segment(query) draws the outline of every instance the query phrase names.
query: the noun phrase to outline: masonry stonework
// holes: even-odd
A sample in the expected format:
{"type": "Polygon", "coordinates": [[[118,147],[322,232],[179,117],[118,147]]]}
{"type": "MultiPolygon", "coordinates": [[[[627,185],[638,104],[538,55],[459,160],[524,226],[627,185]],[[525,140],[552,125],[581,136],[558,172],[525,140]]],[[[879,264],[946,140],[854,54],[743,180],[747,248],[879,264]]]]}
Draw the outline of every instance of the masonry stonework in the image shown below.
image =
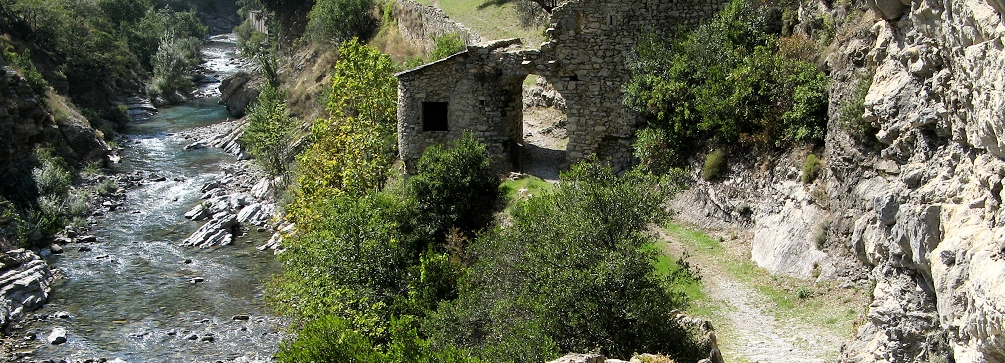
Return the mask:
{"type": "Polygon", "coordinates": [[[399,82],[398,129],[400,156],[409,171],[428,145],[456,140],[468,130],[484,142],[500,170],[520,168],[520,146],[523,133],[522,82],[530,73],[545,77],[565,99],[569,141],[566,160],[573,163],[593,155],[618,167],[629,166],[633,161],[631,146],[643,119],[622,105],[622,85],[630,79],[625,63],[633,53],[640,38],[651,34],[660,35],[695,26],[717,13],[724,6],[725,0],[572,0],[554,9],[548,34],[550,41],[541,45],[540,50],[524,48],[517,39],[488,42],[468,46],[466,50],[449,58],[398,74],[399,82]],[[423,131],[422,102],[448,102],[448,131],[423,131]]]}
{"type": "Polygon", "coordinates": [[[437,37],[455,33],[467,44],[474,44],[484,41],[477,33],[461,23],[451,20],[441,9],[420,4],[412,0],[397,0],[395,4],[395,16],[398,21],[398,28],[404,38],[428,51],[432,49],[434,45],[433,37],[437,37]]]}

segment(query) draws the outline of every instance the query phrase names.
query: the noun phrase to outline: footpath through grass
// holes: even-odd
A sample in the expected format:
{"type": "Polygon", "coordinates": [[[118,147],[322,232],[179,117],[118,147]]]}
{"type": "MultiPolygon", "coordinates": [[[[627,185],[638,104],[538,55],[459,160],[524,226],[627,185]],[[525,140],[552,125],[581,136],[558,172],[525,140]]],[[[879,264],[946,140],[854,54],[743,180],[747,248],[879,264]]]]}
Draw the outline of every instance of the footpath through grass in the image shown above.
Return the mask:
{"type": "Polygon", "coordinates": [[[492,40],[512,38],[520,38],[525,46],[532,48],[538,48],[546,39],[543,33],[546,27],[521,27],[513,1],[501,4],[488,0],[416,0],[421,4],[438,7],[448,14],[451,19],[464,24],[476,32],[485,40],[492,40]]]}
{"type": "MultiPolygon", "coordinates": [[[[685,255],[688,262],[696,266],[703,278],[701,286],[689,287],[688,295],[693,298],[689,314],[711,320],[720,332],[720,343],[726,343],[730,340],[740,340],[747,330],[759,327],[737,326],[733,321],[738,309],[737,301],[728,296],[711,296],[708,292],[710,282],[721,284],[725,281],[740,288],[717,286],[718,290],[734,293],[748,292],[759,296],[748,296],[738,299],[742,301],[754,301],[759,312],[775,318],[779,326],[795,331],[811,332],[839,346],[840,341],[852,333],[869,302],[870,289],[844,286],[835,281],[817,282],[770,275],[767,271],[757,266],[750,260],[749,249],[741,240],[713,237],[699,230],[673,223],[656,230],[662,236],[661,247],[667,256],[685,255]]],[[[827,350],[828,358],[836,358],[837,346],[827,350]]],[[[672,263],[676,257],[666,257],[666,263],[672,263]]]]}

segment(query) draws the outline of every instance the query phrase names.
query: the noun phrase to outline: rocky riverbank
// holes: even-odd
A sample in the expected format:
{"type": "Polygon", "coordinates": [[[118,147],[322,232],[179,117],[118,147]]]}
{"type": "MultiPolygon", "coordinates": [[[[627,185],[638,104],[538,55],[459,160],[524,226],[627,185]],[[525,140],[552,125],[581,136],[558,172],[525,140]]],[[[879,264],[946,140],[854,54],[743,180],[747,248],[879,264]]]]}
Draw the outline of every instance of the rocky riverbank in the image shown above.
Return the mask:
{"type": "MultiPolygon", "coordinates": [[[[182,245],[189,247],[206,248],[229,245],[233,243],[235,238],[253,229],[257,232],[275,231],[280,228],[281,218],[280,211],[276,201],[278,180],[271,178],[259,167],[251,161],[249,156],[245,153],[239,141],[245,122],[241,120],[229,120],[224,122],[193,130],[177,135],[191,142],[184,149],[195,150],[214,146],[238,157],[237,161],[223,167],[224,176],[203,184],[200,190],[202,202],[194,206],[185,214],[186,218],[195,221],[205,221],[201,228],[183,241],[182,245]]],[[[268,244],[262,246],[260,250],[277,248],[273,237],[268,244]]]]}

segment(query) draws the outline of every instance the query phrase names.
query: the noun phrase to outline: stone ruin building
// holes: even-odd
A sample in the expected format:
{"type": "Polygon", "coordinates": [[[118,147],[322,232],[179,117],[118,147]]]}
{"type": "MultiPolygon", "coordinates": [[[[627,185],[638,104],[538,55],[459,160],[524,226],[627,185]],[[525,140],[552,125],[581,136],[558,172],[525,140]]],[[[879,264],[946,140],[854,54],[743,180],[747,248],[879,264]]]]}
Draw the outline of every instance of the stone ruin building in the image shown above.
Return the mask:
{"type": "Polygon", "coordinates": [[[647,35],[672,33],[684,27],[692,27],[716,14],[724,5],[724,0],[571,0],[553,10],[547,35],[550,40],[536,49],[525,48],[518,39],[489,41],[467,46],[466,50],[439,61],[399,73],[397,124],[400,156],[410,172],[426,147],[459,139],[465,131],[470,131],[484,144],[500,170],[520,170],[523,135],[523,86],[525,78],[532,74],[546,78],[565,99],[568,141],[565,162],[575,162],[594,154],[616,166],[626,166],[632,163],[632,143],[643,119],[623,105],[622,85],[631,78],[625,66],[640,38],[647,35]]]}

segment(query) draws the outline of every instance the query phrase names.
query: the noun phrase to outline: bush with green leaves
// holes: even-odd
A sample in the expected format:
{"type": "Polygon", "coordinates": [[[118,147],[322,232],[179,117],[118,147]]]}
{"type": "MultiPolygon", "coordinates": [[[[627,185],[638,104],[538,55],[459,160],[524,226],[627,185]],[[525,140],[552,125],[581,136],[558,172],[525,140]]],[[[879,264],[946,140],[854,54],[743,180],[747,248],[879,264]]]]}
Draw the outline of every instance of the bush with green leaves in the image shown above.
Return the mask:
{"type": "Polygon", "coordinates": [[[407,180],[407,184],[410,194],[415,197],[418,212],[422,214],[426,225],[434,236],[444,239],[449,228],[455,227],[466,233],[475,232],[487,226],[492,220],[492,213],[499,195],[500,180],[492,168],[490,159],[483,144],[479,143],[471,132],[467,132],[449,148],[438,145],[430,146],[423,154],[416,166],[417,173],[407,180]]]}
{"type": "Polygon", "coordinates": [[[149,95],[155,96],[173,94],[177,92],[186,92],[193,87],[192,78],[193,70],[201,61],[201,55],[199,48],[201,41],[195,38],[187,37],[181,38],[169,32],[162,38],[157,52],[152,59],[153,71],[153,78],[147,89],[149,95]]]}
{"type": "Polygon", "coordinates": [[[863,118],[865,111],[865,99],[873,82],[874,71],[869,71],[858,74],[855,83],[855,88],[852,94],[852,99],[844,104],[840,109],[840,125],[852,136],[858,141],[867,143],[875,141],[875,136],[878,131],[878,127],[872,122],[868,121],[863,118]]]}
{"type": "Polygon", "coordinates": [[[312,41],[323,44],[331,44],[336,45],[351,38],[370,39],[378,28],[378,20],[373,15],[373,11],[378,2],[374,0],[317,0],[308,15],[307,35],[312,41]]]}
{"type": "Polygon", "coordinates": [[[654,193],[655,177],[634,171],[620,177],[598,162],[574,165],[553,193],[524,200],[514,208],[508,224],[479,237],[469,249],[478,259],[462,278],[458,299],[443,303],[424,328],[436,345],[469,349],[478,357],[487,361],[545,362],[569,351],[591,351],[596,349],[609,356],[628,358],[635,352],[665,352],[682,361],[699,359],[700,353],[686,330],[671,320],[673,312],[688,306],[685,296],[674,288],[675,279],[690,278],[684,275],[669,276],[658,274],[653,267],[659,252],[649,247],[655,238],[646,231],[650,224],[659,222],[666,217],[662,193],[654,193]]]}
{"type": "Polygon", "coordinates": [[[812,43],[779,38],[771,33],[762,11],[746,0],[733,0],[709,23],[670,41],[655,37],[647,37],[640,42],[635,58],[628,63],[632,78],[624,87],[626,106],[649,117],[648,127],[659,131],[644,131],[638,135],[642,143],[636,146],[636,155],[645,164],[665,165],[673,158],[677,164],[686,151],[707,142],[725,144],[739,143],[761,147],[774,147],[797,143],[822,142],[826,128],[828,77],[811,62],[812,55],[817,53],[812,43]],[[666,155],[659,155],[658,147],[666,147],[666,155]]]}
{"type": "Polygon", "coordinates": [[[430,62],[446,58],[449,56],[464,50],[466,46],[458,33],[451,33],[439,36],[433,36],[434,45],[433,49],[429,52],[428,57],[430,62]]]}
{"type": "Polygon", "coordinates": [[[701,174],[702,179],[708,181],[720,176],[727,170],[726,151],[720,148],[713,151],[707,155],[702,167],[701,174]]]}
{"type": "Polygon", "coordinates": [[[802,166],[801,182],[806,183],[811,183],[817,178],[819,171],[821,167],[821,162],[819,158],[814,154],[809,154],[806,158],[802,166]]]}
{"type": "MultiPolygon", "coordinates": [[[[461,351],[447,349],[432,349],[424,337],[417,334],[418,322],[413,322],[409,334],[400,336],[398,320],[422,318],[443,300],[453,299],[456,295],[456,282],[462,274],[462,263],[453,257],[427,227],[454,218],[452,206],[442,209],[420,207],[421,203],[440,205],[447,203],[481,203],[478,198],[449,196],[444,199],[441,186],[460,194],[477,195],[487,189],[478,178],[450,180],[454,175],[444,171],[466,166],[469,161],[475,168],[483,166],[484,145],[460,143],[451,149],[433,150],[414,185],[358,195],[343,194],[329,197],[315,206],[318,216],[309,223],[298,225],[299,232],[285,243],[286,250],[281,256],[286,271],[269,286],[270,299],[280,312],[293,316],[304,327],[297,330],[297,337],[283,346],[278,356],[281,362],[295,362],[316,359],[369,359],[408,356],[408,361],[469,361],[461,351]],[[415,195],[419,191],[430,193],[426,198],[415,195]]],[[[490,218],[492,210],[481,210],[479,205],[467,206],[457,205],[458,209],[483,216],[465,215],[461,217],[482,221],[490,218]]],[[[485,198],[494,198],[498,181],[492,174],[492,191],[485,198]]]]}
{"type": "Polygon", "coordinates": [[[295,128],[299,124],[298,120],[290,116],[287,111],[285,92],[279,89],[268,81],[260,90],[259,96],[255,104],[250,107],[246,118],[247,124],[241,138],[259,165],[272,176],[279,176],[288,181],[289,175],[288,163],[292,161],[293,156],[291,150],[295,128]]]}
{"type": "Polygon", "coordinates": [[[8,49],[3,50],[3,57],[6,62],[18,68],[21,74],[27,81],[32,90],[40,97],[45,97],[46,92],[49,88],[49,84],[37,70],[31,59],[31,51],[26,49],[21,55],[8,49]]]}

